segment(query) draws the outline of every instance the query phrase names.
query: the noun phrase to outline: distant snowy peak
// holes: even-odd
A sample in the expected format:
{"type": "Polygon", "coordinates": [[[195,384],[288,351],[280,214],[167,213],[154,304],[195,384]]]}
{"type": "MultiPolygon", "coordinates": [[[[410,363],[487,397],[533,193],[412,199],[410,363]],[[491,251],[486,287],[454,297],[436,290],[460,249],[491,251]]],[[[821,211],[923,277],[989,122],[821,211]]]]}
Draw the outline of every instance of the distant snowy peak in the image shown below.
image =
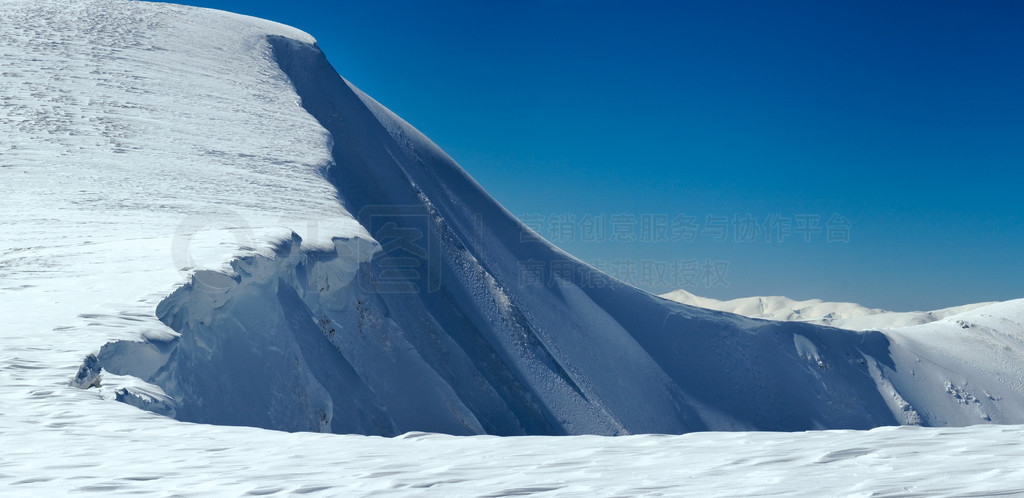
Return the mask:
{"type": "Polygon", "coordinates": [[[659,296],[672,301],[711,310],[723,311],[754,318],[782,321],[795,321],[812,323],[852,330],[886,329],[926,324],[958,314],[993,304],[989,302],[970,304],[930,311],[897,312],[874,308],[868,308],[855,303],[845,302],[827,302],[817,299],[798,301],[782,296],[755,296],[724,301],[698,296],[681,289],[659,296]]]}

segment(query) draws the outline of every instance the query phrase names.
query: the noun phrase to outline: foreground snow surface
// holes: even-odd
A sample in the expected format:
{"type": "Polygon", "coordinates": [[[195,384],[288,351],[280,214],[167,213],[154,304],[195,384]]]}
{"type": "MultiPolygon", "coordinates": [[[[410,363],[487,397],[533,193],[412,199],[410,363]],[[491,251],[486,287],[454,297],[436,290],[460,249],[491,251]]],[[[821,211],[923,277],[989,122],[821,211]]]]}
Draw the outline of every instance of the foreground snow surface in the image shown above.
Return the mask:
{"type": "Polygon", "coordinates": [[[1021,302],[981,307],[970,316],[886,333],[855,333],[800,324],[779,325],[676,305],[616,284],[528,234],[423,136],[342,80],[321,78],[330,69],[304,33],[266,21],[180,6],[116,1],[2,1],[0,21],[0,230],[0,483],[4,495],[41,495],[62,492],[185,494],[527,494],[822,494],[984,494],[1020,492],[1021,426],[980,426],[965,428],[883,428],[866,431],[696,433],[680,436],[459,437],[413,433],[390,439],[185,423],[112,401],[118,399],[185,419],[305,430],[404,433],[412,426],[458,433],[614,433],[756,428],[867,426],[891,423],[954,425],[1021,420],[1021,302]],[[382,246],[338,201],[355,209],[386,200],[421,209],[412,214],[440,228],[446,293],[394,294],[349,285],[375,270],[370,261],[382,246]],[[521,261],[571,262],[566,283],[523,290],[514,279],[521,261]]]}
{"type": "Polygon", "coordinates": [[[826,496],[986,496],[1024,493],[1024,428],[1017,426],[985,426],[940,429],[893,427],[862,431],[696,433],[679,436],[462,437],[413,433],[391,438],[304,433],[291,434],[250,428],[205,426],[171,422],[151,415],[118,413],[95,407],[110,419],[92,416],[70,421],[67,415],[46,414],[35,424],[12,427],[3,421],[5,449],[0,456],[0,483],[6,496],[83,492],[107,495],[146,493],[165,495],[230,495],[437,496],[750,496],[773,495],[826,496]]]}

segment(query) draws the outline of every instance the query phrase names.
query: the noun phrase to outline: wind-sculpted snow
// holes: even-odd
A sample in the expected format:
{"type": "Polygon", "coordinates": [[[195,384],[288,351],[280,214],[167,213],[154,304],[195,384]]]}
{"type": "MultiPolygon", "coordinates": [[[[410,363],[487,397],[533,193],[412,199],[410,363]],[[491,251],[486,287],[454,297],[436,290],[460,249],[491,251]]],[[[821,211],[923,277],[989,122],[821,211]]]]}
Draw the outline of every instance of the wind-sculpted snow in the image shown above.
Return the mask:
{"type": "Polygon", "coordinates": [[[329,281],[314,276],[343,274],[333,267],[353,262],[333,253],[324,261],[295,241],[271,259],[237,260],[231,277],[202,273],[160,305],[160,319],[181,334],[163,365],[119,369],[117,355],[101,352],[99,365],[117,374],[135,374],[160,387],[173,403],[160,398],[153,408],[184,420],[285,429],[391,434],[414,430],[469,434],[613,434],[733,429],[863,428],[899,423],[871,376],[871,365],[892,368],[885,337],[877,332],[856,333],[796,324],[780,325],[674,305],[608,278],[528,232],[445,155],[419,133],[340,78],[314,44],[275,35],[268,38],[277,62],[293,83],[304,107],[331,135],[333,161],[328,171],[346,208],[376,240],[351,238],[351,246],[375,245],[375,254],[357,274],[329,281]],[[222,281],[226,290],[209,295],[207,280],[222,281]],[[531,263],[536,274],[524,275],[524,263],[531,263]]]}
{"type": "Polygon", "coordinates": [[[471,434],[610,434],[738,429],[854,428],[897,423],[936,425],[1021,422],[1024,415],[1024,300],[995,304],[916,327],[867,333],[762,321],[670,303],[614,281],[554,248],[520,225],[429,140],[338,76],[308,35],[278,24],[215,11],[117,0],[0,0],[0,396],[0,487],[5,495],[42,496],[72,493],[239,494],[487,494],[633,495],[686,492],[699,495],[817,494],[823,482],[839,494],[1019,494],[1020,427],[961,429],[886,428],[864,431],[794,433],[710,432],[682,436],[452,437],[410,430],[471,434]],[[314,434],[309,430],[404,436],[392,438],[314,434]]]}
{"type": "MultiPolygon", "coordinates": [[[[72,383],[112,391],[117,400],[185,421],[289,430],[392,435],[414,430],[458,434],[590,434],[681,433],[704,430],[861,428],[908,423],[969,423],[953,404],[961,391],[936,380],[924,386],[912,385],[892,355],[890,339],[878,331],[855,332],[797,323],[773,323],[679,305],[649,295],[599,273],[528,231],[427,138],[339,76],[310,38],[273,27],[259,36],[249,36],[239,50],[252,54],[260,79],[288,83],[280,100],[294,114],[304,158],[318,158],[322,184],[301,194],[306,204],[318,195],[337,206],[315,218],[319,240],[311,244],[296,234],[270,247],[275,238],[255,236],[267,250],[233,259],[229,269],[194,271],[189,282],[159,304],[157,315],[166,328],[108,344],[83,364],[72,383]],[[333,185],[337,192],[325,195],[321,185],[333,185]]],[[[1021,416],[1012,410],[983,409],[976,421],[1013,421],[1021,416]]],[[[985,403],[1018,406],[1023,397],[1018,388],[985,403]]],[[[217,197],[241,212],[254,198],[217,197]]],[[[203,53],[188,61],[204,68],[203,53]]],[[[216,87],[227,96],[238,89],[216,87]]]]}

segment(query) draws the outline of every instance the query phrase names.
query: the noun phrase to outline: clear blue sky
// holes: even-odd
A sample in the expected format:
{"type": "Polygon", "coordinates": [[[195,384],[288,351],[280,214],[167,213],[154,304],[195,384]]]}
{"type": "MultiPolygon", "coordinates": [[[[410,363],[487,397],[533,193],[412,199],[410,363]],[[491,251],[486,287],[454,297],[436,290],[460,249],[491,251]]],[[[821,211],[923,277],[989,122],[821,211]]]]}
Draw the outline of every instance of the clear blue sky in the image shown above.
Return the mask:
{"type": "Polygon", "coordinates": [[[719,298],[770,295],[852,301],[895,310],[930,309],[971,302],[1024,298],[1024,3],[1012,1],[750,1],[610,2],[575,0],[292,2],[198,0],[188,3],[273,19],[311,32],[341,74],[432,138],[503,204],[569,252],[658,293],[683,285],[693,293],[719,298]],[[581,231],[603,226],[606,233],[581,231]]]}

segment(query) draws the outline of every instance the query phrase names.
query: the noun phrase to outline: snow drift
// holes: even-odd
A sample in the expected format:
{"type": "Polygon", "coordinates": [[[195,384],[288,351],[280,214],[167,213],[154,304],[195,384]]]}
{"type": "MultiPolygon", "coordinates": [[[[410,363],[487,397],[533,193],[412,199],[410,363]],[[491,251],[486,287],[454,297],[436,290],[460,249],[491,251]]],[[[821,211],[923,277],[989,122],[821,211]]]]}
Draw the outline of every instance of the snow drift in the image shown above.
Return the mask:
{"type": "MultiPolygon", "coordinates": [[[[232,44],[231,53],[247,54],[229,76],[243,83],[199,86],[209,92],[186,95],[199,104],[271,92],[257,101],[293,102],[286,128],[304,148],[301,160],[261,162],[264,155],[213,154],[215,172],[234,174],[276,195],[309,203],[289,210],[289,236],[268,228],[253,236],[259,248],[232,246],[230,268],[191,271],[189,281],[160,302],[155,313],[163,325],[109,342],[84,361],[72,382],[80,387],[114,388],[118,400],[186,421],[277,429],[391,435],[415,430],[461,434],[591,434],[680,433],[703,430],[861,428],[908,423],[939,424],[1022,421],[1024,395],[1018,371],[1002,378],[976,370],[947,370],[949,356],[920,341],[905,347],[879,331],[854,332],[807,324],[769,322],[672,303],[614,280],[557,249],[524,227],[427,138],[339,76],[309,36],[262,21],[190,9],[187,16],[167,16],[162,9],[132,6],[133,17],[118,25],[120,31],[144,30],[159,22],[189,29],[160,31],[173,42],[160,46],[164,72],[198,67],[190,77],[201,84],[222,77],[223,56],[218,50],[191,50],[186,40],[203,39],[232,44]],[[960,417],[964,400],[986,416],[960,417]],[[968,394],[981,383],[991,397],[968,394]],[[250,163],[270,165],[254,174],[246,169],[250,163]],[[319,231],[301,230],[313,219],[319,231]]],[[[111,89],[109,122],[129,130],[151,121],[186,130],[196,118],[168,107],[143,106],[130,118],[113,112],[133,95],[131,87],[111,89]]],[[[118,45],[115,60],[134,71],[147,71],[153,46],[118,45]]],[[[245,188],[216,200],[235,211],[266,209],[245,188]]],[[[210,152],[166,147],[165,167],[193,164],[210,152]]],[[[283,127],[262,124],[235,143],[252,144],[270,136],[280,139],[283,127]]],[[[189,184],[189,188],[216,196],[223,184],[189,184]]],[[[88,53],[69,53],[70,62],[89,59],[88,53]]],[[[147,174],[126,166],[125,176],[147,174]]],[[[101,161],[81,166],[104,171],[101,161]]]]}

